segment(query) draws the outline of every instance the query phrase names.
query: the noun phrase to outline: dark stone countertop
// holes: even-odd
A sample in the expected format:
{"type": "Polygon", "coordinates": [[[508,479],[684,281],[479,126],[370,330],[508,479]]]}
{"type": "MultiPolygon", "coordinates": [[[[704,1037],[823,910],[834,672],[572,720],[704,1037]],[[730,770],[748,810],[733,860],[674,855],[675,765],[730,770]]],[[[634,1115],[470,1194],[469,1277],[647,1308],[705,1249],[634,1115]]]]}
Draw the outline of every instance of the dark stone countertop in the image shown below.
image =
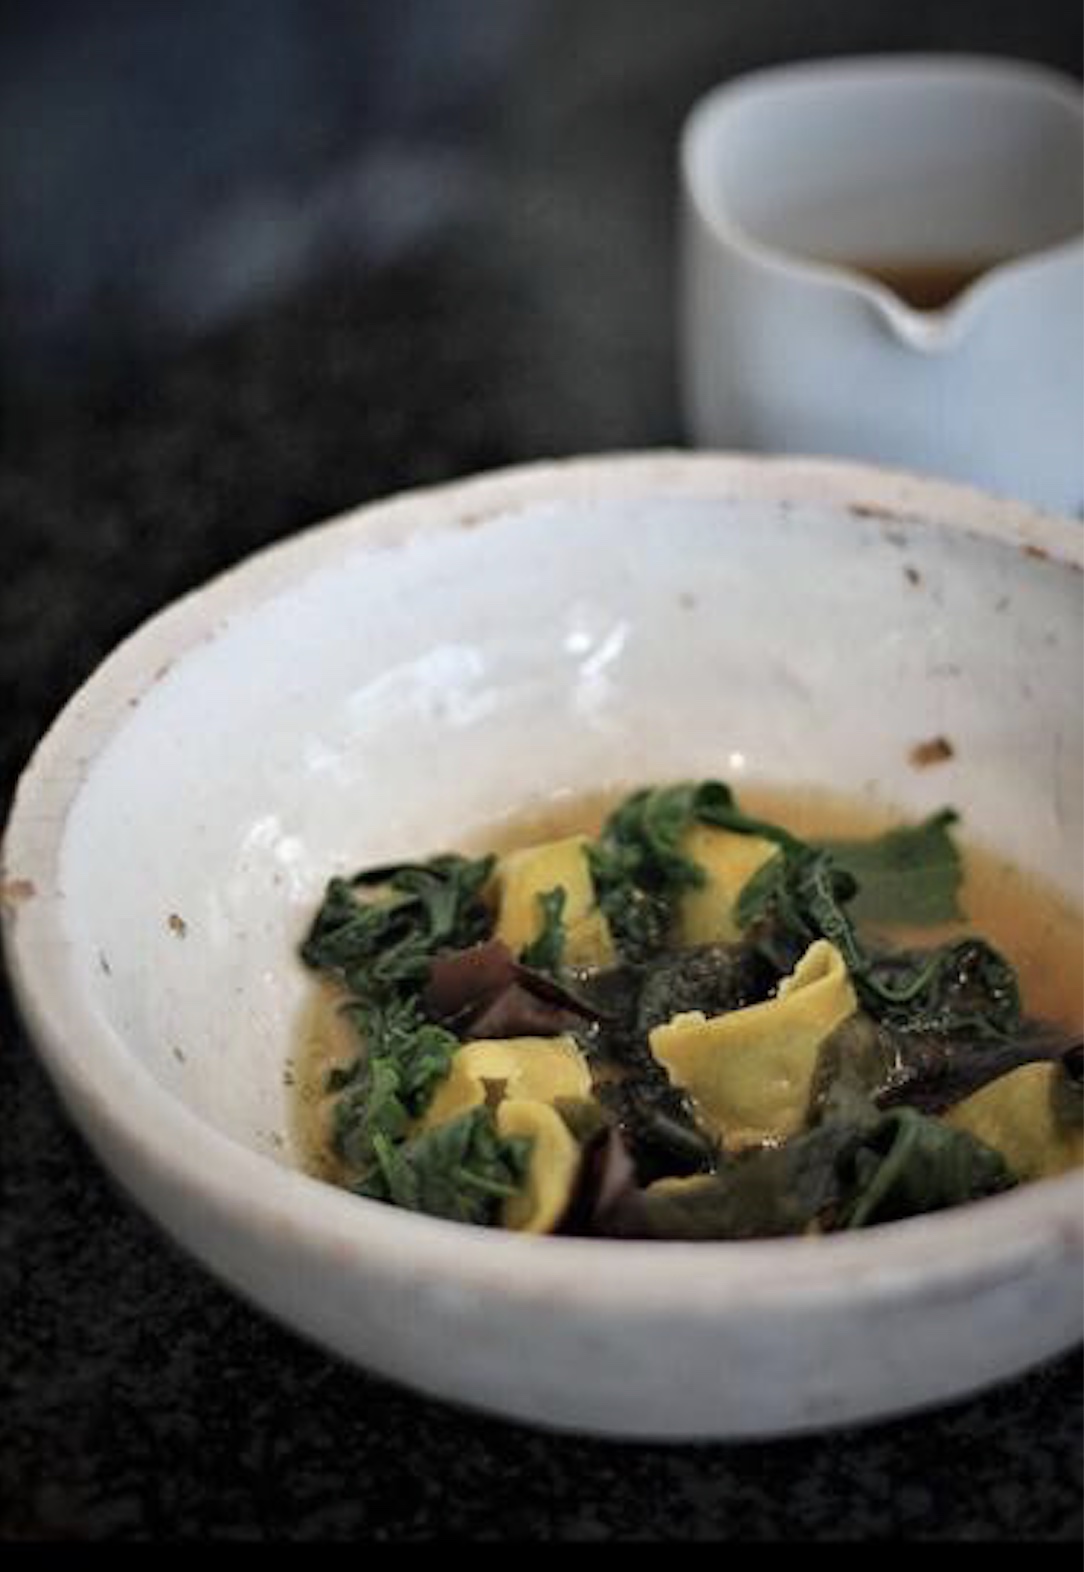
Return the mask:
{"type": "MultiPolygon", "coordinates": [[[[290,271],[279,248],[272,270],[199,317],[191,257],[173,315],[148,281],[128,316],[108,292],[83,335],[75,308],[10,336],[0,471],[0,811],[31,748],[65,698],[123,635],[172,598],[250,551],[337,510],[394,490],[534,457],[680,443],[670,324],[673,136],[691,98],[726,71],[814,51],[925,46],[1015,52],[1077,68],[1077,33],[1063,31],[1054,7],[923,6],[862,29],[863,8],[767,5],[740,30],[707,0],[690,0],[679,28],[642,0],[577,7],[548,2],[529,66],[513,55],[487,134],[391,136],[383,163],[358,176],[377,216],[363,232],[326,234],[326,202],[304,205],[306,266],[290,271]],[[407,214],[395,206],[404,184],[421,195],[407,214]],[[102,355],[103,322],[124,354],[102,355]]],[[[0,1539],[703,1540],[1080,1540],[1082,1447],[1081,1358],[1075,1353],[972,1400],[896,1423],[772,1444],[654,1447],[553,1435],[456,1410],[345,1367],[267,1320],[181,1256],[108,1180],[63,1115],[6,998],[0,1030],[0,1539]]],[[[323,194],[351,189],[340,165],[323,194]]]]}

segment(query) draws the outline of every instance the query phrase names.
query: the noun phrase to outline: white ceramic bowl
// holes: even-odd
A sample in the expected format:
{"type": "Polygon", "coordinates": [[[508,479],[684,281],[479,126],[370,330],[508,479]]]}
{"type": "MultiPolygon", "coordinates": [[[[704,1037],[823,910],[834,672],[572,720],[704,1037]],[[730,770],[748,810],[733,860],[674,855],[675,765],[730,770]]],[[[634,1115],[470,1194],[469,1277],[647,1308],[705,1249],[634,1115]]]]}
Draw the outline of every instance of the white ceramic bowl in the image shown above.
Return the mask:
{"type": "Polygon", "coordinates": [[[284,1070],[309,985],[295,949],[330,872],[454,844],[510,812],[564,792],[692,774],[854,788],[917,813],[950,800],[965,808],[969,830],[1079,899],[1082,841],[1081,535],[1078,526],[937,483],[840,464],[656,454],[583,460],[511,471],[372,505],[265,552],[159,615],[113,654],[64,710],[25,772],[4,843],[5,949],[23,1015],[71,1114],[128,1192],[215,1273],[283,1321],[360,1364],[424,1391],[529,1421],[620,1436],[697,1438],[776,1434],[871,1418],[946,1399],[1019,1372],[1073,1343],[1081,1331],[1081,1189],[1076,1177],[1042,1182],[978,1204],[850,1236],[731,1244],[663,1244],[525,1237],[451,1225],[361,1200],[302,1175],[291,1150],[284,1070]],[[908,759],[914,743],[943,732],[957,750],[943,770],[915,771],[908,759]]]}

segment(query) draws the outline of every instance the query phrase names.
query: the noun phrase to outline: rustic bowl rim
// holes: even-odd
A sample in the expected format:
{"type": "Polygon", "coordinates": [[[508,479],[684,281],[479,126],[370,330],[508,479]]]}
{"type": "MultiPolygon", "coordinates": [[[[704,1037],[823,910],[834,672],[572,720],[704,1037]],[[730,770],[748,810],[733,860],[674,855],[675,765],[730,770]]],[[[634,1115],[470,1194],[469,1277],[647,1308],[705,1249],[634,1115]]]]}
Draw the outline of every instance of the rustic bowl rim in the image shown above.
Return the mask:
{"type": "Polygon", "coordinates": [[[921,1280],[927,1293],[953,1295],[1080,1248],[1084,1239],[1078,1175],[1042,1181],[982,1202],[852,1235],[732,1243],[641,1242],[527,1237],[461,1226],[363,1201],[248,1148],[206,1123],[156,1080],[94,1008],[65,939],[58,859],[67,820],[99,752],[165,670],[234,619],[358,541],[390,549],[421,531],[471,527],[535,504],[682,496],[829,505],[893,527],[931,524],[993,540],[1084,574],[1084,531],[1077,522],[960,485],[870,465],[835,460],[658,450],[524,464],[367,503],[257,552],[149,618],[108,656],[59,712],[20,777],[0,852],[4,952],[14,995],[37,1051],[79,1124],[89,1112],[154,1182],[189,1193],[208,1214],[277,1239],[285,1252],[301,1238],[331,1261],[364,1249],[366,1272],[401,1271],[520,1299],[652,1319],[679,1301],[687,1314],[708,1313],[737,1295],[748,1309],[861,1296],[873,1303],[921,1280]],[[582,1270],[602,1259],[621,1262],[621,1272],[582,1270]]]}

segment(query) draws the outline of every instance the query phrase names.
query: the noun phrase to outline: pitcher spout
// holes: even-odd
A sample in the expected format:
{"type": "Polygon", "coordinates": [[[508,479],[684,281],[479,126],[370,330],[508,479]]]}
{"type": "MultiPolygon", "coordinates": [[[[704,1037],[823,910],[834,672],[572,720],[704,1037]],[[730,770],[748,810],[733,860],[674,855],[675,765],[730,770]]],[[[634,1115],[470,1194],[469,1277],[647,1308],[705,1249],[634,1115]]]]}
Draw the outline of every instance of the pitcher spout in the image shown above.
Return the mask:
{"type": "Polygon", "coordinates": [[[911,306],[887,290],[879,291],[871,296],[871,303],[886,328],[899,344],[918,353],[929,355],[942,354],[958,346],[964,330],[960,303],[955,303],[936,309],[919,309],[911,306]]]}

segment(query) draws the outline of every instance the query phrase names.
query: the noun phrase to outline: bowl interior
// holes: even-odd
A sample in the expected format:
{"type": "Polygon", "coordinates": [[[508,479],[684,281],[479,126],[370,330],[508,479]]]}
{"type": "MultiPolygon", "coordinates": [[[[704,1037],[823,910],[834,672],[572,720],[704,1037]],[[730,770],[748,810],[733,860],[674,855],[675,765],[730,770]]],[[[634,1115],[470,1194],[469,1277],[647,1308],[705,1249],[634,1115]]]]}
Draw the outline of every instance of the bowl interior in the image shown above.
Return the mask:
{"type": "Polygon", "coordinates": [[[60,860],[64,920],[93,1009],[160,1083],[223,1133],[282,1162],[294,1163],[285,1072],[310,986],[295,951],[328,877],[372,862],[452,848],[521,811],[563,795],[690,775],[829,788],[920,813],[951,802],[965,813],[967,836],[997,848],[1077,899],[1082,853],[1082,655],[1079,572],[995,538],[831,504],[702,495],[544,500],[385,539],[344,524],[334,544],[268,590],[235,588],[168,667],[150,677],[92,764],[66,824],[60,860]],[[951,739],[954,757],[938,769],[916,769],[911,750],[933,736],[951,739]]]}

